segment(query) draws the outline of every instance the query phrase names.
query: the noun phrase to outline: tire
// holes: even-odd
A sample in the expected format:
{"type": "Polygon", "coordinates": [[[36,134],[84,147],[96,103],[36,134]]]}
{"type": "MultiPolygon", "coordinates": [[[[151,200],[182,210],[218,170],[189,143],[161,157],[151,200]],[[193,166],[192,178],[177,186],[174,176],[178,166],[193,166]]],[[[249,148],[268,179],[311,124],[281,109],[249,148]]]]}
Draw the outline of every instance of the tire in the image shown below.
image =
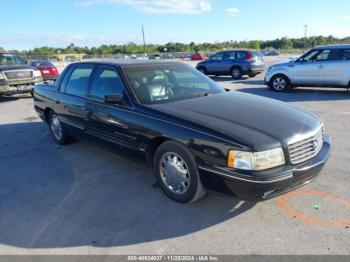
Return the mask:
{"type": "Polygon", "coordinates": [[[276,75],[271,79],[270,88],[274,90],[274,91],[281,92],[288,91],[291,87],[290,81],[286,76],[282,75],[276,75]]]}
{"type": "Polygon", "coordinates": [[[55,112],[51,112],[49,116],[49,120],[48,122],[51,134],[55,142],[60,145],[64,145],[67,144],[72,141],[72,140],[67,133],[67,131],[59,120],[55,112]]]}
{"type": "Polygon", "coordinates": [[[233,67],[231,70],[231,77],[235,80],[237,80],[241,78],[242,76],[242,70],[238,67],[233,67]]]}
{"type": "Polygon", "coordinates": [[[199,69],[198,67],[198,72],[199,70],[202,74],[207,75],[206,69],[204,67],[200,67],[199,69]]]}
{"type": "Polygon", "coordinates": [[[181,203],[188,203],[197,201],[205,195],[205,191],[201,183],[197,167],[194,159],[192,155],[186,147],[174,141],[167,141],[160,145],[154,156],[153,166],[155,170],[157,180],[164,193],[171,199],[181,203]]]}

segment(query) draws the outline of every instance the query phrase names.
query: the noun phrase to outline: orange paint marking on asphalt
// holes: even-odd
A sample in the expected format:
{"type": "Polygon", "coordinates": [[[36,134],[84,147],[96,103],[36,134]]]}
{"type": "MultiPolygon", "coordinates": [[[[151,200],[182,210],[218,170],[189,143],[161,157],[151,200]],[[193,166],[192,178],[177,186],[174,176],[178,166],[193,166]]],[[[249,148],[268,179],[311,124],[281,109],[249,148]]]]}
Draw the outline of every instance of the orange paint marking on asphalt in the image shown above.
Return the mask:
{"type": "Polygon", "coordinates": [[[303,214],[292,209],[286,204],[287,200],[291,198],[291,197],[307,195],[305,196],[317,196],[327,200],[335,202],[345,207],[350,209],[350,201],[348,200],[342,199],[327,193],[321,192],[315,190],[307,189],[299,189],[301,190],[293,191],[281,196],[278,198],[278,202],[281,209],[289,215],[305,223],[322,226],[329,227],[335,227],[350,226],[350,219],[346,220],[330,221],[322,220],[318,220],[313,218],[309,216],[303,215],[303,214]]]}

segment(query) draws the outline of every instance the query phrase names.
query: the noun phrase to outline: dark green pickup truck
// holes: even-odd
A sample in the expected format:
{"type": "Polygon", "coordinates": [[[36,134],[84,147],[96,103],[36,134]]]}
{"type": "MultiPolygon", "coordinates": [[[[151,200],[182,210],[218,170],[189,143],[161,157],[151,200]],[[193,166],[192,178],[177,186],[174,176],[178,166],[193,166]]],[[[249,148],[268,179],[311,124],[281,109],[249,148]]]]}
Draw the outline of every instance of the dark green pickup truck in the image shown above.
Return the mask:
{"type": "Polygon", "coordinates": [[[16,54],[11,52],[0,51],[0,96],[4,95],[8,95],[24,93],[32,93],[34,88],[35,84],[40,83],[43,81],[40,71],[30,65],[26,64],[26,61],[16,54]]]}

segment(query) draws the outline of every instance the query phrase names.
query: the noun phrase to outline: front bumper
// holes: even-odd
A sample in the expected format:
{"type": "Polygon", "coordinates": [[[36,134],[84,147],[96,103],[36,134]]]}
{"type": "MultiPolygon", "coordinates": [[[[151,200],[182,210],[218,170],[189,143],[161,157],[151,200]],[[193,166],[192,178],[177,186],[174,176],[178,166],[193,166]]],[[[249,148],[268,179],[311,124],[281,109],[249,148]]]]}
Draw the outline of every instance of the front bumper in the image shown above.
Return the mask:
{"type": "Polygon", "coordinates": [[[0,95],[9,95],[26,93],[33,92],[35,85],[43,83],[43,79],[41,78],[35,78],[35,79],[28,81],[6,81],[4,80],[0,81],[0,95]]]}
{"type": "Polygon", "coordinates": [[[316,179],[326,162],[329,156],[331,148],[331,142],[329,137],[325,135],[323,146],[321,150],[317,156],[305,163],[297,165],[288,165],[264,171],[254,172],[234,172],[226,168],[212,167],[201,165],[199,169],[204,186],[209,187],[209,189],[223,193],[229,193],[233,194],[239,198],[252,201],[259,201],[275,197],[300,187],[316,179]]]}

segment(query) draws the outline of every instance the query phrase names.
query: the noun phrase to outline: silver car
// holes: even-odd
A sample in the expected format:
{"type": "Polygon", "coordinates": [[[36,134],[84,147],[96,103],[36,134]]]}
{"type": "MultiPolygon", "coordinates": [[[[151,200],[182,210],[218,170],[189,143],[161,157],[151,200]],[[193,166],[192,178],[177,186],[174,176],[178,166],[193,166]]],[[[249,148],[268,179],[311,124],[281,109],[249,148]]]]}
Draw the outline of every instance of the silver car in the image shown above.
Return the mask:
{"type": "Polygon", "coordinates": [[[299,58],[295,60],[279,63],[271,66],[268,70],[265,76],[265,83],[273,90],[281,92],[297,86],[310,87],[341,87],[350,88],[350,45],[330,45],[328,46],[323,46],[315,47],[299,58]]]}

